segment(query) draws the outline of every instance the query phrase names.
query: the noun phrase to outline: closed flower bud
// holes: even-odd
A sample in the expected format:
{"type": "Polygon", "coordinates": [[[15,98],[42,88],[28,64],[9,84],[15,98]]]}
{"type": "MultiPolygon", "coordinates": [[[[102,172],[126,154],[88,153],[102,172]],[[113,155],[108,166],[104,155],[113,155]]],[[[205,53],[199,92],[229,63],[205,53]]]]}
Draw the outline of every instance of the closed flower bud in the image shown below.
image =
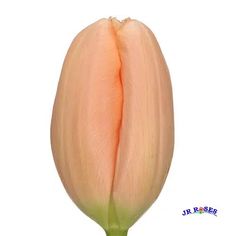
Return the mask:
{"type": "Polygon", "coordinates": [[[168,69],[160,48],[153,33],[143,24],[136,20],[127,19],[121,22],[113,18],[108,19],[102,19],[89,26],[79,33],[73,41],[66,56],[63,66],[53,109],[51,128],[51,142],[53,155],[58,172],[66,190],[73,201],[82,211],[102,226],[109,236],[117,236],[126,235],[128,230],[157,198],[164,184],[172,160],[174,135],[172,93],[171,84],[168,69]]]}

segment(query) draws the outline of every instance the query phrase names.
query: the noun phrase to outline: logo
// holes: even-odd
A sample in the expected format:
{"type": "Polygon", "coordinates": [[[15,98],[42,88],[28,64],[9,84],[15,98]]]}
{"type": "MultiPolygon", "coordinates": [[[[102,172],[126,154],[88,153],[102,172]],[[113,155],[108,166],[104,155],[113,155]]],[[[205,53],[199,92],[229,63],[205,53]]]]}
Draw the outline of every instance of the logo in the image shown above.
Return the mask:
{"type": "Polygon", "coordinates": [[[202,214],[207,213],[212,215],[217,216],[217,212],[218,210],[211,207],[206,206],[204,207],[193,207],[193,209],[189,209],[183,210],[182,216],[183,215],[184,216],[192,214],[202,214]]]}

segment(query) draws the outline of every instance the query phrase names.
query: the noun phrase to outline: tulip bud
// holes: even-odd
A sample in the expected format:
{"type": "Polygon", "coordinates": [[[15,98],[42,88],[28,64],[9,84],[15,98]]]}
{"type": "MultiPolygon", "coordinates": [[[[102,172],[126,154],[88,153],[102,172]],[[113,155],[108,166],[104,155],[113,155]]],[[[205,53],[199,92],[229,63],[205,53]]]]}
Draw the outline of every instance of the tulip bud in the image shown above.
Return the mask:
{"type": "Polygon", "coordinates": [[[73,41],[66,56],[63,66],[53,109],[51,128],[51,142],[53,155],[58,172],[65,188],[74,203],[86,214],[102,226],[108,235],[115,236],[126,235],[128,230],[150,206],[158,196],[166,179],[172,158],[174,136],[172,92],[168,69],[160,48],[153,33],[143,24],[136,20],[127,19],[121,22],[113,18],[99,20],[79,33],[73,41]]]}

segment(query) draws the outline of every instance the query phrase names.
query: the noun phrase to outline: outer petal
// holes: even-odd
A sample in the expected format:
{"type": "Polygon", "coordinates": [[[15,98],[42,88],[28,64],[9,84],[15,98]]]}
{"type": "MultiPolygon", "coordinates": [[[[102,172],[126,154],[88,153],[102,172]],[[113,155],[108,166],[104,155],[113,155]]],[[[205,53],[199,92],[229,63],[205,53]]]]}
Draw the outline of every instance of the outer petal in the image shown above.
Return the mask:
{"type": "Polygon", "coordinates": [[[95,220],[106,229],[108,226],[108,212],[112,182],[114,174],[115,160],[117,152],[122,106],[122,89],[119,75],[120,71],[120,61],[117,49],[114,31],[110,20],[102,19],[83,30],[75,39],[72,44],[65,59],[62,71],[54,106],[51,129],[51,140],[53,153],[56,165],[62,181],[68,193],[74,202],[89,216],[95,220]]]}
{"type": "Polygon", "coordinates": [[[113,198],[115,210],[120,227],[125,229],[129,228],[154,201],[160,193],[169,169],[172,157],[174,136],[173,125],[173,113],[171,84],[167,67],[159,46],[154,36],[150,30],[140,22],[133,20],[128,20],[117,30],[117,36],[122,66],[121,69],[121,76],[123,88],[123,110],[121,132],[113,189],[113,198]]]}

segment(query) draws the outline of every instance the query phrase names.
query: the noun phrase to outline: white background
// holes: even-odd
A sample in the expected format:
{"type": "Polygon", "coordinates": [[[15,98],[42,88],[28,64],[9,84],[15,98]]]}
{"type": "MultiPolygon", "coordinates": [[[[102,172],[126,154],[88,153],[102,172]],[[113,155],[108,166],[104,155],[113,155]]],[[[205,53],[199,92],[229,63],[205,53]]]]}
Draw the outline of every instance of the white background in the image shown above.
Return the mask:
{"type": "Polygon", "coordinates": [[[106,0],[63,1],[1,0],[0,5],[0,236],[13,236],[17,235],[32,236],[52,235],[63,236],[92,235],[101,236],[105,234],[100,227],[77,209],[65,192],[56,171],[51,153],[49,132],[52,107],[62,64],[67,50],[74,36],[86,26],[103,17],[115,16],[119,19],[129,17],[138,19],[148,25],[157,36],[171,73],[173,87],[175,111],[175,150],[172,165],[164,188],[158,199],[136,224],[129,231],[129,236],[174,235],[236,235],[235,217],[236,181],[236,32],[236,7],[233,0],[192,0],[134,1],[122,0],[118,1],[106,0]],[[182,211],[188,208],[207,205],[218,209],[218,218],[208,214],[198,215],[182,216],[182,211]]]}

